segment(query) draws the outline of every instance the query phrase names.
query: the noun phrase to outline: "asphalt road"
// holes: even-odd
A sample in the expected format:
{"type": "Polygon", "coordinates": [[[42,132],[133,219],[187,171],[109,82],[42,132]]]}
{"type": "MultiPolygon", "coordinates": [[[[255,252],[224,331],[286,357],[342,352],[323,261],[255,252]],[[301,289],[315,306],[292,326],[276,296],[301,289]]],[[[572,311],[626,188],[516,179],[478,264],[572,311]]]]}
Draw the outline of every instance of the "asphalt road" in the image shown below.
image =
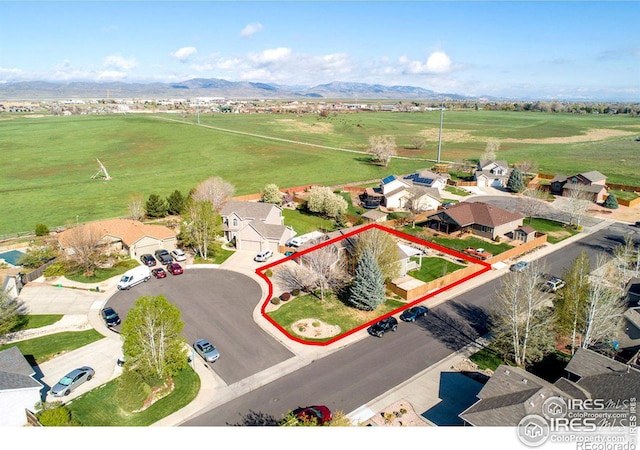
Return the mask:
{"type": "MultiPolygon", "coordinates": [[[[500,282],[500,278],[476,287],[441,305],[431,309],[428,317],[413,324],[401,323],[396,333],[388,333],[382,338],[369,337],[260,388],[204,413],[186,422],[185,426],[265,425],[274,424],[289,411],[301,406],[316,404],[327,404],[332,410],[353,411],[455,351],[486,332],[487,307],[500,282]]],[[[545,261],[551,272],[560,274],[583,251],[587,252],[593,262],[601,252],[608,252],[629,233],[635,233],[640,243],[640,235],[627,225],[615,224],[547,256],[545,261]]]]}
{"type": "Polygon", "coordinates": [[[221,356],[219,360],[212,364],[214,371],[228,384],[232,384],[294,356],[291,352],[274,339],[253,321],[253,311],[263,295],[261,289],[256,281],[240,273],[219,269],[186,269],[183,274],[174,276],[169,273],[165,279],[153,279],[125,291],[119,291],[110,298],[107,304],[116,310],[123,321],[136,299],[142,296],[163,294],[171,303],[178,305],[185,323],[184,334],[190,344],[201,338],[207,339],[218,348],[221,356]]]}

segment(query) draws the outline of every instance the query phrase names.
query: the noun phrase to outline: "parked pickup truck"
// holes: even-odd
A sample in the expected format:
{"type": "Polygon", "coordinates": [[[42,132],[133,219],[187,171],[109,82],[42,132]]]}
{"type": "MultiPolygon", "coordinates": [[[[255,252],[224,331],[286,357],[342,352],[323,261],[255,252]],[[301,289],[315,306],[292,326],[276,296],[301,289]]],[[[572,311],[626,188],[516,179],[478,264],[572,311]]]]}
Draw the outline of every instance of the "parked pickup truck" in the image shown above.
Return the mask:
{"type": "Polygon", "coordinates": [[[493,255],[482,248],[476,248],[470,247],[463,250],[463,252],[481,260],[485,260],[491,258],[493,255]]]}

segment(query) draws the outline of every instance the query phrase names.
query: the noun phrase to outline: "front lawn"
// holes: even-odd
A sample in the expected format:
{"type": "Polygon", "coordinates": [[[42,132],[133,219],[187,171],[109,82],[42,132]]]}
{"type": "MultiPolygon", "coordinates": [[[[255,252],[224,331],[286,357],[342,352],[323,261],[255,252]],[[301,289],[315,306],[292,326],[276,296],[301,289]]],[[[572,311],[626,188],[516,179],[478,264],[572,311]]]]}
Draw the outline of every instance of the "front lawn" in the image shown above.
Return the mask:
{"type": "Polygon", "coordinates": [[[0,345],[0,351],[14,346],[18,347],[23,355],[32,357],[35,363],[41,364],[54,357],[62,353],[74,350],[104,338],[104,336],[93,329],[75,332],[64,332],[52,334],[9,344],[0,345]]]}
{"type": "Polygon", "coordinates": [[[18,323],[9,331],[14,332],[23,330],[39,328],[53,324],[60,320],[64,316],[61,314],[53,314],[49,315],[18,315],[18,323]]]}
{"type": "MultiPolygon", "coordinates": [[[[267,314],[289,333],[297,335],[291,326],[298,320],[314,318],[320,320],[330,325],[338,325],[343,334],[406,304],[396,300],[389,299],[374,311],[362,311],[346,305],[333,294],[326,295],[324,302],[310,294],[293,298],[274,311],[267,314]]],[[[322,339],[302,338],[306,340],[322,342],[335,338],[332,337],[322,339]]]]}
{"type": "MultiPolygon", "coordinates": [[[[419,269],[409,272],[409,275],[424,282],[429,282],[442,277],[457,270],[464,268],[465,266],[457,264],[445,259],[436,257],[423,257],[421,266],[419,269]]],[[[412,257],[411,260],[415,261],[419,261],[419,257],[412,257]]]]}
{"type": "Polygon", "coordinates": [[[333,231],[335,227],[333,221],[308,212],[301,209],[292,210],[292,209],[283,208],[284,224],[293,228],[299,236],[315,231],[333,231]]]}
{"type": "Polygon", "coordinates": [[[359,217],[361,215],[366,211],[363,207],[355,206],[352,199],[351,194],[350,192],[341,192],[339,195],[343,197],[347,203],[348,204],[348,208],[346,214],[359,217]]]}
{"type": "Polygon", "coordinates": [[[98,283],[113,277],[124,273],[128,270],[136,267],[140,265],[138,261],[130,259],[119,261],[109,268],[96,268],[92,277],[85,277],[83,270],[78,270],[74,272],[67,272],[64,276],[68,279],[77,282],[91,284],[98,283]]]}
{"type": "Polygon", "coordinates": [[[547,242],[553,244],[557,243],[578,233],[575,229],[571,228],[560,222],[539,218],[525,218],[524,225],[529,225],[537,231],[547,235],[547,242]]]}
{"type": "Polygon", "coordinates": [[[494,371],[501,365],[506,364],[510,365],[514,365],[513,363],[509,363],[505,362],[501,356],[495,351],[489,347],[485,347],[480,350],[472,355],[471,355],[469,359],[476,364],[480,370],[490,369],[490,370],[494,371]]]}
{"type": "Polygon", "coordinates": [[[458,188],[454,186],[445,186],[444,190],[452,194],[459,196],[467,196],[471,195],[468,191],[458,188]]]}
{"type": "Polygon", "coordinates": [[[73,400],[67,404],[72,414],[72,418],[84,426],[148,426],[162,419],[179,410],[191,402],[197,395],[200,389],[200,379],[193,369],[189,366],[174,376],[175,390],[169,395],[161,399],[145,410],[139,413],[129,413],[122,410],[119,405],[114,402],[118,379],[113,380],[73,400]]]}
{"type": "Polygon", "coordinates": [[[234,254],[234,251],[224,249],[221,244],[216,244],[215,249],[214,256],[206,259],[200,257],[196,255],[194,258],[194,264],[221,264],[225,261],[232,255],[234,254]]]}

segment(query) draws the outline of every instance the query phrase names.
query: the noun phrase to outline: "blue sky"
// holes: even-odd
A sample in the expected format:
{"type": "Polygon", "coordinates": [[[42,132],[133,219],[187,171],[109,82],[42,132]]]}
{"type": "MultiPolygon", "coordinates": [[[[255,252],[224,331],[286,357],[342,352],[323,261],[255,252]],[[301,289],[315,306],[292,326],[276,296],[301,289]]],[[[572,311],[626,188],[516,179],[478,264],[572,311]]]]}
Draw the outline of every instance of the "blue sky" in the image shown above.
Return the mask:
{"type": "Polygon", "coordinates": [[[308,86],[337,81],[419,86],[439,92],[523,98],[573,98],[640,101],[640,2],[444,1],[348,1],[256,1],[206,1],[186,2],[164,1],[70,1],[64,2],[0,1],[0,82],[41,80],[52,81],[80,81],[168,82],[199,78],[216,78],[308,86]]]}

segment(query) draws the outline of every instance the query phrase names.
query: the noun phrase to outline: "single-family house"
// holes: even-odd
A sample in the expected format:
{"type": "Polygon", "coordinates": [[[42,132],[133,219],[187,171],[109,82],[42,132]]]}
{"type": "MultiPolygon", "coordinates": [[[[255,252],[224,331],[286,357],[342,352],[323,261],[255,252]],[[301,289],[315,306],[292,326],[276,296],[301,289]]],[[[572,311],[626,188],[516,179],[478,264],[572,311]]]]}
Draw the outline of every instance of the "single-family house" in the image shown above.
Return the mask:
{"type": "Polygon", "coordinates": [[[69,254],[74,254],[77,246],[88,239],[98,239],[101,247],[106,254],[121,253],[126,253],[132,258],[136,258],[143,254],[152,254],[159,249],[174,250],[177,246],[177,236],[175,232],[167,227],[160,225],[145,224],[139,221],[127,219],[109,219],[100,221],[90,222],[70,228],[60,233],[57,238],[60,248],[69,254]]]}
{"type": "Polygon", "coordinates": [[[606,182],[606,176],[597,171],[589,171],[571,176],[557,175],[550,181],[550,193],[566,197],[571,197],[577,192],[584,193],[585,197],[594,202],[599,203],[604,201],[608,193],[606,182]]]}
{"type": "Polygon", "coordinates": [[[497,161],[491,160],[479,160],[474,176],[478,187],[506,187],[512,169],[510,169],[506,161],[502,160],[497,161]]]}
{"type": "Polygon", "coordinates": [[[410,182],[399,178],[394,175],[392,175],[385,178],[381,181],[380,189],[384,198],[383,202],[385,207],[389,209],[403,209],[410,198],[409,190],[411,186],[410,182]]]}
{"type": "MultiPolygon", "coordinates": [[[[548,400],[554,397],[558,398],[557,405],[567,407],[566,400],[573,399],[581,400],[598,399],[611,408],[622,407],[620,417],[629,412],[628,403],[631,398],[636,398],[640,381],[640,371],[635,368],[588,349],[579,348],[565,367],[566,375],[551,383],[517,367],[500,365],[477,395],[478,401],[459,415],[466,424],[477,426],[518,426],[523,418],[529,415],[544,416],[550,409],[544,410],[543,405],[548,402],[545,408],[551,408],[555,400],[548,400]]],[[[569,420],[572,416],[572,410],[556,411],[569,420]]],[[[624,425],[624,421],[617,424],[624,425]]]]}
{"type": "Polygon", "coordinates": [[[476,235],[492,239],[514,232],[517,228],[522,226],[524,217],[522,214],[511,212],[498,207],[481,202],[460,202],[434,214],[429,217],[428,226],[437,230],[448,234],[463,231],[469,231],[476,235]]]}
{"type": "Polygon", "coordinates": [[[27,422],[25,409],[33,411],[36,404],[42,400],[41,396],[42,384],[34,378],[36,372],[16,345],[0,351],[0,426],[24,426],[27,422]]]}
{"type": "Polygon", "coordinates": [[[393,210],[402,210],[411,209],[423,211],[436,210],[441,203],[440,190],[436,187],[427,187],[423,185],[415,185],[413,181],[407,178],[401,179],[394,175],[390,175],[382,180],[379,187],[365,189],[363,196],[363,205],[368,208],[375,208],[379,206],[384,206],[388,209],[393,210]]]}
{"type": "Polygon", "coordinates": [[[270,203],[243,201],[227,201],[220,211],[222,219],[224,235],[227,241],[234,243],[238,250],[258,251],[269,250],[276,252],[290,239],[296,234],[290,226],[285,226],[281,207],[270,203]]]}
{"type": "Polygon", "coordinates": [[[408,180],[412,182],[414,186],[420,186],[428,188],[435,188],[439,190],[439,191],[443,189],[447,186],[447,180],[450,179],[450,175],[447,173],[436,173],[429,170],[422,170],[409,175],[403,177],[404,180],[408,180]]]}

